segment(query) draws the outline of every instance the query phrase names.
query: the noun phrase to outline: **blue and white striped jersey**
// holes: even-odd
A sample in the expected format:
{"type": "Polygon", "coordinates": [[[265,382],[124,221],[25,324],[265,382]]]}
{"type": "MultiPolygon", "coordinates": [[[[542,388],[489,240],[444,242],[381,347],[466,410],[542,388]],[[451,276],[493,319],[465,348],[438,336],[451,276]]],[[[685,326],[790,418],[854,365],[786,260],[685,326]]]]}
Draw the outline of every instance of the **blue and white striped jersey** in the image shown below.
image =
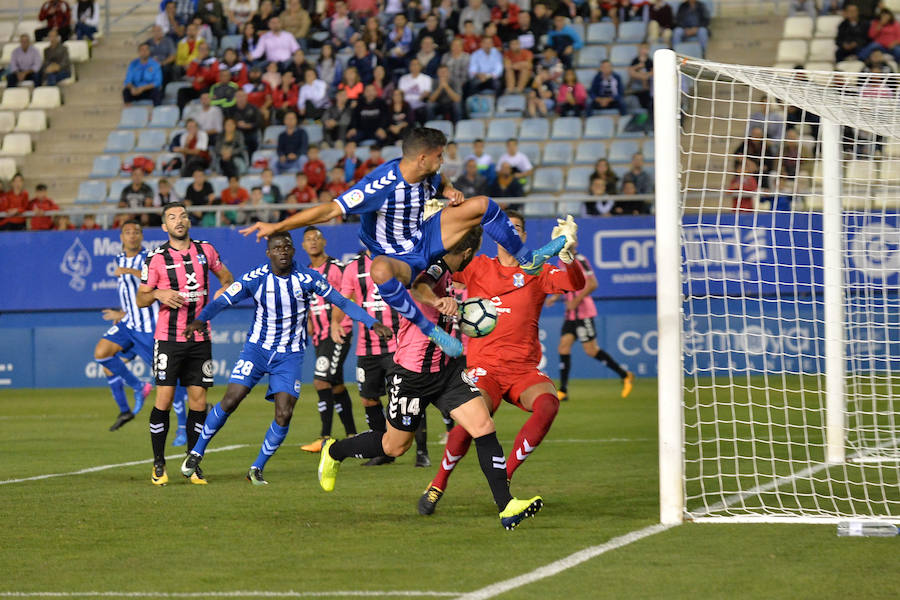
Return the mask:
{"type": "Polygon", "coordinates": [[[400,159],[394,159],[381,165],[364,177],[355,185],[335,199],[345,214],[361,214],[360,240],[375,254],[400,254],[411,251],[422,235],[421,227],[426,203],[434,197],[441,184],[441,176],[437,174],[415,184],[406,183],[398,167],[400,159]]]}
{"type": "MultiPolygon", "coordinates": [[[[136,295],[140,282],[140,277],[129,274],[123,274],[118,277],[118,292],[121,308],[126,314],[121,324],[135,331],[145,333],[154,333],[159,309],[159,304],[155,301],[151,306],[144,308],[137,307],[136,295]]],[[[141,272],[147,256],[147,251],[143,250],[136,255],[129,258],[124,252],[116,255],[115,262],[118,267],[128,268],[141,272]]]]}

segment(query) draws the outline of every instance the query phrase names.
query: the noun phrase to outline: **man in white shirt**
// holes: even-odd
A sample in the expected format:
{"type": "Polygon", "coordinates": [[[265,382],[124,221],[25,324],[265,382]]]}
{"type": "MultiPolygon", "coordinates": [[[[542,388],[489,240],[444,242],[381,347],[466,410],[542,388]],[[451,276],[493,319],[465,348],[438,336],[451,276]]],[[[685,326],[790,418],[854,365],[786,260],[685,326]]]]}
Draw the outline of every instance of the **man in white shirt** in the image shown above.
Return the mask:
{"type": "Polygon", "coordinates": [[[193,105],[187,109],[185,118],[193,118],[197,123],[199,129],[207,133],[210,145],[214,145],[217,134],[223,129],[223,113],[219,107],[211,105],[211,101],[209,93],[203,93],[200,97],[200,106],[193,105]]]}
{"type": "Polygon", "coordinates": [[[424,123],[426,119],[426,111],[425,100],[431,92],[433,82],[431,78],[423,73],[421,65],[418,59],[414,58],[410,61],[409,68],[409,72],[401,77],[398,83],[398,88],[403,92],[405,100],[414,111],[416,120],[420,123],[424,123]]]}
{"type": "Polygon", "coordinates": [[[310,68],[304,71],[304,82],[299,91],[297,105],[298,110],[301,120],[305,118],[316,120],[322,116],[329,103],[328,96],[328,85],[322,80],[317,78],[315,70],[310,68]]]}
{"type": "Polygon", "coordinates": [[[505,163],[509,163],[517,177],[524,186],[527,177],[531,175],[533,171],[533,166],[527,156],[518,149],[518,141],[514,138],[509,138],[506,143],[506,152],[498,160],[498,167],[505,163]]]}
{"type": "Polygon", "coordinates": [[[269,21],[270,30],[260,37],[257,46],[252,54],[253,59],[257,60],[265,56],[266,61],[279,63],[281,70],[286,67],[286,63],[291,60],[293,53],[300,47],[297,41],[291,33],[282,30],[279,17],[272,17],[269,21]]]}

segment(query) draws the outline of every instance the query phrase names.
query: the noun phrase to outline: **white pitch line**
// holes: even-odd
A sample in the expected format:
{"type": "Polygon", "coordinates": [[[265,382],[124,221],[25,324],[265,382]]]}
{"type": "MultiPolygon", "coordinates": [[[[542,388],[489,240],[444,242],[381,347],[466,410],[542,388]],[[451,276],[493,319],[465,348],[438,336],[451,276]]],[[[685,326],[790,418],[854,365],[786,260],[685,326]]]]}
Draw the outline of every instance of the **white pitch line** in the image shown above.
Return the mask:
{"type": "Polygon", "coordinates": [[[19,598],[44,598],[53,597],[70,598],[95,597],[118,598],[218,598],[227,597],[250,598],[316,598],[349,597],[446,597],[458,596],[459,592],[417,591],[413,590],[383,591],[345,591],[299,592],[290,590],[282,592],[258,591],[190,592],[181,593],[175,592],[59,592],[0,592],[0,597],[19,598]]]}
{"type": "Polygon", "coordinates": [[[672,525],[655,524],[612,539],[603,544],[584,549],[561,559],[519,576],[487,586],[478,590],[461,595],[455,600],[485,600],[517,588],[557,574],[602,554],[625,546],[639,540],[657,534],[674,526],[672,525]]]}

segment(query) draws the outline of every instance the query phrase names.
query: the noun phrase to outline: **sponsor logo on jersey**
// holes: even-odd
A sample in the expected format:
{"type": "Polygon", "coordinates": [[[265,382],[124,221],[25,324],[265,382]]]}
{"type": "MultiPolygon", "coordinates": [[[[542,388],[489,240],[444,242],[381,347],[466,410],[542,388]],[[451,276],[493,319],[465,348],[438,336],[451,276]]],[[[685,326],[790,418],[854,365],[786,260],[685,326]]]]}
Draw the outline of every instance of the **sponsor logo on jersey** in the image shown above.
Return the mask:
{"type": "Polygon", "coordinates": [[[426,272],[430,276],[435,279],[439,279],[442,274],[442,269],[440,265],[435,264],[430,266],[429,266],[426,272]]]}

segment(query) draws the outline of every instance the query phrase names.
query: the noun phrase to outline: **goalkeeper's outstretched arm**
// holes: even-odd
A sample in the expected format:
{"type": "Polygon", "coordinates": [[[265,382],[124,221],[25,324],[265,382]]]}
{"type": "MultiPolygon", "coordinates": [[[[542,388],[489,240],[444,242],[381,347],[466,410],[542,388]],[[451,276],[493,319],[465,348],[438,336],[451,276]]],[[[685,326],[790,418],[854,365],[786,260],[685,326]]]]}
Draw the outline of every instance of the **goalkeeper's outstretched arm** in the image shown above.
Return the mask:
{"type": "Polygon", "coordinates": [[[336,202],[329,202],[302,210],[277,223],[258,222],[239,231],[245,236],[256,232],[257,241],[278,232],[286,231],[325,222],[343,215],[340,205],[336,202]]]}

